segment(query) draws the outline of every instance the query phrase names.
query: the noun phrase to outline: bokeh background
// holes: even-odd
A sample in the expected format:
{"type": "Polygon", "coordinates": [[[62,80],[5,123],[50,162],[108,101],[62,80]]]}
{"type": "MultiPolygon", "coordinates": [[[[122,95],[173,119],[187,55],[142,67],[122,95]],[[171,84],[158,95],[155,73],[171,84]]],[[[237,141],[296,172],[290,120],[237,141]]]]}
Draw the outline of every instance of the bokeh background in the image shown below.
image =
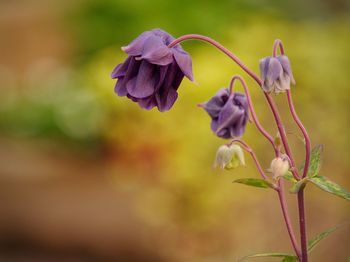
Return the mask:
{"type": "MultiPolygon", "coordinates": [[[[209,127],[210,119],[196,104],[208,100],[218,88],[226,86],[234,73],[244,75],[241,69],[212,47],[200,42],[187,42],[182,45],[192,55],[197,86],[185,79],[180,88],[180,96],[173,109],[165,113],[141,110],[136,104],[113,94],[114,81],[109,78],[111,70],[127,56],[119,50],[146,29],[161,28],[176,36],[188,33],[199,33],[213,37],[233,51],[250,67],[258,73],[258,60],[271,54],[273,39],[282,38],[291,61],[297,84],[293,89],[296,109],[312,137],[312,144],[325,144],[322,174],[350,189],[349,135],[350,75],[350,3],[346,0],[275,1],[271,0],[173,1],[149,0],[88,0],[82,1],[0,0],[0,261],[235,261],[240,257],[253,252],[291,251],[275,192],[232,184],[234,178],[259,176],[250,158],[246,155],[247,166],[229,172],[212,169],[216,149],[225,142],[213,135],[209,127]]],[[[345,200],[329,195],[310,185],[306,197],[308,233],[310,237],[336,224],[345,223],[344,227],[322,242],[311,256],[311,261],[345,261],[350,255],[349,205],[345,200]]],[[[276,97],[296,159],[301,162],[304,152],[300,133],[291,120],[284,95],[276,97]]],[[[273,156],[269,144],[250,123],[244,138],[256,151],[263,166],[267,169],[273,156]]],[[[273,134],[277,132],[271,113],[257,85],[247,78],[260,122],[273,134]]],[[[294,195],[288,197],[293,224],[297,227],[297,215],[294,195]]]]}

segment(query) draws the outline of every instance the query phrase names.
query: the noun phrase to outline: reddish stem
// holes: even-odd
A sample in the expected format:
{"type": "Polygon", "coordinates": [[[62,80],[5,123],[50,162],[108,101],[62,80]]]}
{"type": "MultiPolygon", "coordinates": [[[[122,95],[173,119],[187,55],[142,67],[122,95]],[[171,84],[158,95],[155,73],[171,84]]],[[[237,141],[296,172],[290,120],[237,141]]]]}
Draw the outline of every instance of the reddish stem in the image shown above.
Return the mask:
{"type": "Polygon", "coordinates": [[[284,192],[284,183],[283,179],[279,179],[279,187],[277,191],[279,196],[279,199],[282,211],[290,239],[295,252],[298,257],[300,258],[302,257],[301,252],[298,246],[298,245],[293,229],[289,216],[287,205],[284,192]]]}
{"type": "MultiPolygon", "coordinates": [[[[278,187],[274,188],[278,193],[280,203],[283,215],[287,229],[293,248],[296,254],[299,258],[301,258],[301,254],[292,225],[289,214],[286,199],[285,201],[284,188],[284,184],[283,179],[280,179],[279,182],[278,187]]],[[[263,178],[264,179],[266,180],[267,178],[254,152],[250,146],[246,143],[243,141],[238,139],[234,139],[231,143],[237,142],[241,144],[241,145],[246,151],[250,153],[259,171],[263,178]]]]}
{"type": "Polygon", "coordinates": [[[264,172],[263,169],[260,164],[256,156],[256,155],[253,150],[248,144],[243,141],[239,139],[234,139],[231,143],[231,144],[235,142],[236,142],[240,143],[244,150],[245,150],[249,153],[250,153],[254,161],[259,172],[265,181],[266,179],[267,181],[267,177],[264,172]]]}
{"type": "Polygon", "coordinates": [[[311,142],[308,134],[306,129],[299,118],[295,110],[292,98],[292,95],[290,91],[291,90],[287,90],[287,95],[290,111],[294,120],[303,134],[305,141],[305,149],[306,153],[305,156],[305,163],[302,178],[306,177],[309,168],[310,162],[311,146],[311,142]]]}
{"type": "MultiPolygon", "coordinates": [[[[169,46],[170,48],[183,41],[192,40],[196,39],[210,43],[231,58],[235,62],[249,75],[261,86],[262,82],[259,77],[244,64],[232,53],[222,45],[216,41],[208,37],[200,35],[194,34],[189,34],[180,37],[174,40],[169,46]]],[[[264,92],[266,98],[269,104],[275,119],[281,138],[283,144],[286,152],[292,164],[291,168],[293,175],[296,179],[300,179],[290,150],[285,132],[276,106],[270,95],[264,92]]],[[[283,182],[278,189],[283,193],[279,193],[279,197],[282,209],[287,226],[288,231],[290,235],[294,235],[289,218],[288,212],[286,206],[284,199],[283,188],[283,182]]],[[[291,237],[291,241],[293,242],[293,246],[297,255],[300,257],[298,254],[297,249],[294,248],[297,247],[295,239],[291,237]]],[[[284,51],[282,43],[279,44],[282,51],[284,51]]]]}
{"type": "MultiPolygon", "coordinates": [[[[228,56],[235,62],[249,75],[257,82],[260,87],[262,82],[258,76],[252,71],[232,53],[226,48],[222,45],[216,41],[208,37],[200,35],[194,34],[189,34],[180,37],[174,40],[169,46],[170,48],[173,47],[181,42],[189,40],[193,40],[195,39],[207,42],[216,47],[228,56]]],[[[294,163],[289,147],[284,129],[277,109],[270,95],[264,92],[266,98],[269,104],[274,116],[281,138],[283,144],[287,154],[291,160],[292,164],[293,164],[292,169],[293,176],[297,179],[299,179],[299,177],[296,169],[294,163]]]]}
{"type": "Polygon", "coordinates": [[[280,50],[280,52],[283,56],[285,52],[284,50],[284,47],[282,41],[280,39],[276,39],[273,46],[273,56],[276,57],[277,55],[278,47],[280,50]]]}
{"type": "Polygon", "coordinates": [[[304,196],[304,189],[302,188],[298,193],[298,202],[299,214],[300,234],[301,239],[302,257],[301,262],[308,262],[307,242],[306,224],[305,219],[305,215],[304,196]]]}
{"type": "Polygon", "coordinates": [[[263,128],[258,119],[254,109],[249,90],[246,83],[242,77],[237,75],[238,76],[234,76],[231,80],[229,88],[230,89],[230,93],[232,93],[233,87],[235,80],[239,80],[241,83],[243,87],[247,98],[248,104],[253,120],[253,121],[258,129],[269,141],[272,145],[276,155],[277,153],[278,155],[278,150],[276,146],[275,145],[274,140],[270,134],[263,128]]]}
{"type": "Polygon", "coordinates": [[[206,36],[204,36],[196,34],[188,34],[180,37],[174,40],[173,42],[168,45],[169,48],[173,47],[181,42],[191,40],[196,40],[194,39],[200,40],[206,42],[216,47],[221,51],[231,58],[233,60],[249,75],[260,85],[261,85],[261,81],[257,75],[252,71],[244,64],[242,63],[238,57],[237,57],[226,48],[218,42],[206,36]]]}
{"type": "MultiPolygon", "coordinates": [[[[294,105],[292,98],[291,91],[287,89],[288,106],[289,104],[290,111],[294,120],[303,134],[305,141],[305,152],[306,150],[305,159],[305,163],[302,178],[306,177],[309,168],[310,162],[310,154],[311,144],[309,136],[304,126],[298,116],[295,110],[294,105]]],[[[301,259],[302,262],[308,262],[307,243],[307,239],[306,226],[305,217],[304,194],[304,187],[298,193],[298,198],[299,220],[300,229],[301,247],[301,252],[302,250],[301,259]]],[[[284,55],[284,48],[283,44],[281,40],[277,39],[274,44],[273,51],[273,56],[275,57],[277,56],[277,52],[278,46],[281,54],[284,55]]]]}

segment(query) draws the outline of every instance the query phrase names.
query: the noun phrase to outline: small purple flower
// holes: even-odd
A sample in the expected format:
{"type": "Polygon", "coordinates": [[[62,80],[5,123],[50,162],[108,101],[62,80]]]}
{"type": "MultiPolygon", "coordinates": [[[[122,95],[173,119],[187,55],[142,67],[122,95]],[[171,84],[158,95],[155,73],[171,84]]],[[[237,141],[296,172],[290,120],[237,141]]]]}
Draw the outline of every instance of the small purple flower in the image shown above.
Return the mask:
{"type": "Polygon", "coordinates": [[[230,94],[229,89],[223,88],[216,93],[216,95],[207,102],[200,105],[202,106],[208,113],[212,120],[211,124],[211,128],[216,135],[222,138],[226,138],[226,139],[239,137],[243,135],[248,118],[249,110],[247,98],[244,94],[236,92],[230,94]]]}
{"type": "Polygon", "coordinates": [[[262,87],[264,91],[270,93],[270,92],[279,93],[284,92],[290,89],[290,83],[295,84],[295,82],[288,57],[284,55],[281,55],[276,57],[267,57],[260,60],[260,70],[262,82],[262,87]]]}
{"type": "Polygon", "coordinates": [[[156,106],[161,111],[167,111],[172,107],[178,96],[177,90],[184,76],[193,81],[191,57],[182,48],[179,44],[171,48],[167,46],[175,39],[169,34],[159,29],[155,29],[143,33],[128,45],[121,49],[129,55],[127,59],[113,70],[111,77],[118,80],[115,86],[115,92],[120,96],[126,96],[133,101],[138,103],[141,107],[148,110],[156,106]]]}

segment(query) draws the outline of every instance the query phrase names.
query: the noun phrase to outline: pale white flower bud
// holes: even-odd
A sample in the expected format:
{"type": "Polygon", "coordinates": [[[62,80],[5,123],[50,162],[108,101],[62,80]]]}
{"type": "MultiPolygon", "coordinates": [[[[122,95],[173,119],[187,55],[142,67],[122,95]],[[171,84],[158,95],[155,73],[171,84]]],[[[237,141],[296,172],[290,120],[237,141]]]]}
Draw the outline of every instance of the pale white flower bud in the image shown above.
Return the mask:
{"type": "Polygon", "coordinates": [[[273,179],[277,179],[278,177],[282,176],[288,171],[290,166],[289,165],[289,161],[286,159],[280,157],[276,157],[278,158],[273,159],[270,166],[270,170],[272,173],[273,179]]]}
{"type": "Polygon", "coordinates": [[[216,158],[215,160],[214,167],[219,167],[223,169],[227,169],[228,170],[236,168],[241,165],[245,166],[244,154],[242,149],[239,145],[233,144],[231,145],[224,145],[220,146],[216,154],[216,158]]]}

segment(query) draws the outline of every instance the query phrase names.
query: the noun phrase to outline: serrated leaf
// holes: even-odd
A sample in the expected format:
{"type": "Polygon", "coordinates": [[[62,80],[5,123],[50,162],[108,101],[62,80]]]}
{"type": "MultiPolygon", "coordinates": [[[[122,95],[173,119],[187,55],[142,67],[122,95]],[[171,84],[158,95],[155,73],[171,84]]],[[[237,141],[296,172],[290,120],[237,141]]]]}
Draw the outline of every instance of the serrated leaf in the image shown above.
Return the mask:
{"type": "Polygon", "coordinates": [[[238,179],[232,182],[237,183],[245,184],[245,185],[257,187],[262,188],[274,188],[272,183],[266,180],[253,178],[241,178],[243,179],[238,179]]]}
{"type": "Polygon", "coordinates": [[[337,225],[319,234],[313,239],[309,241],[308,242],[308,248],[307,246],[308,253],[310,253],[320,241],[335,231],[339,228],[341,227],[341,225],[337,225]]]}
{"type": "Polygon", "coordinates": [[[294,177],[291,171],[287,171],[282,177],[288,181],[293,182],[297,182],[297,181],[294,177]]]}
{"type": "Polygon", "coordinates": [[[336,195],[345,199],[350,200],[350,192],[347,191],[339,185],[329,180],[325,177],[321,176],[317,176],[315,177],[307,179],[321,189],[332,194],[336,195]]]}
{"type": "MultiPolygon", "coordinates": [[[[317,175],[320,169],[321,165],[321,158],[323,151],[323,145],[317,145],[312,149],[310,157],[310,163],[309,168],[307,173],[307,177],[311,178],[317,175]]],[[[304,168],[305,163],[303,164],[302,164],[300,168],[300,172],[302,172],[304,168]]]]}
{"type": "Polygon", "coordinates": [[[297,193],[303,188],[304,188],[307,182],[307,179],[303,178],[305,179],[302,179],[295,183],[289,191],[292,193],[297,193]]]}
{"type": "MultiPolygon", "coordinates": [[[[275,252],[277,253],[258,253],[250,255],[245,256],[240,258],[238,261],[239,262],[245,260],[249,258],[264,257],[281,257],[285,259],[288,258],[297,258],[293,255],[288,253],[281,253],[275,252]]],[[[289,261],[295,261],[293,260],[286,260],[289,261]]]]}

